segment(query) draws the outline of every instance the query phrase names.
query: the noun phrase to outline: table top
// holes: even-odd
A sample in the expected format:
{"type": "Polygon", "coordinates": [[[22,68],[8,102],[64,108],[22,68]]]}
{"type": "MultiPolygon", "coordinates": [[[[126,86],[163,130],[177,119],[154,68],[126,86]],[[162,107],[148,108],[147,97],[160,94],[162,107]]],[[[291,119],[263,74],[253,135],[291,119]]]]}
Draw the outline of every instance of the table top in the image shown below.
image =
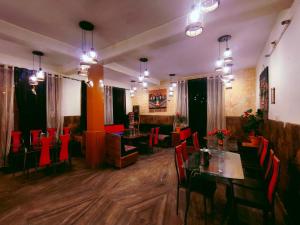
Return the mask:
{"type": "Polygon", "coordinates": [[[198,172],[200,173],[227,179],[244,179],[243,167],[242,166],[241,159],[239,154],[226,151],[211,149],[207,150],[209,151],[211,155],[211,159],[209,161],[209,165],[205,167],[200,165],[200,151],[193,154],[189,156],[189,161],[187,167],[188,170],[198,172]]]}

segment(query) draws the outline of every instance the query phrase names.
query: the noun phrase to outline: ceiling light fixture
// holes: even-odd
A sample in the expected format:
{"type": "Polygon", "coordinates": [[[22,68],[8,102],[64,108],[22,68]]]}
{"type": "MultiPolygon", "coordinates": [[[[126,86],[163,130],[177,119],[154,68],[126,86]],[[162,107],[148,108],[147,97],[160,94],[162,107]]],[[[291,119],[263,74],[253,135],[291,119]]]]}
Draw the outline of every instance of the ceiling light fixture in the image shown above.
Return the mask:
{"type": "Polygon", "coordinates": [[[88,70],[92,64],[97,64],[98,62],[97,58],[98,56],[97,52],[95,51],[94,44],[94,40],[93,36],[94,26],[93,24],[87,21],[80,21],[79,24],[79,26],[82,30],[82,44],[81,48],[82,52],[80,59],[80,70],[78,74],[81,75],[87,75],[88,70]],[[89,51],[88,49],[88,42],[86,39],[86,34],[87,32],[91,32],[91,41],[90,45],[91,47],[89,51]]]}
{"type": "Polygon", "coordinates": [[[86,83],[88,87],[92,88],[94,85],[93,81],[92,80],[88,80],[86,83]]]}
{"type": "Polygon", "coordinates": [[[104,86],[104,82],[101,78],[101,80],[99,80],[99,85],[102,89],[104,86]]]}
{"type": "Polygon", "coordinates": [[[130,96],[133,97],[134,97],[137,90],[137,87],[135,85],[136,81],[135,80],[131,80],[131,87],[129,91],[130,92],[130,96]]]}
{"type": "Polygon", "coordinates": [[[41,57],[44,56],[44,53],[40,51],[34,51],[32,52],[33,56],[33,64],[34,62],[34,57],[37,56],[39,60],[39,67],[36,73],[36,75],[35,75],[38,82],[41,82],[45,80],[45,74],[43,70],[42,71],[41,62],[41,57]]]}
{"type": "Polygon", "coordinates": [[[217,61],[216,62],[216,69],[214,69],[218,72],[222,72],[224,74],[219,75],[219,77],[223,82],[225,84],[225,88],[228,89],[232,89],[232,83],[234,80],[233,69],[232,71],[233,63],[232,52],[228,45],[228,41],[232,38],[231,35],[224,35],[218,38],[219,46],[219,56],[217,61]],[[221,43],[226,43],[226,48],[224,53],[223,54],[223,60],[221,57],[221,43]]]}
{"type": "Polygon", "coordinates": [[[201,0],[200,4],[200,8],[202,12],[207,13],[215,11],[220,5],[220,0],[201,0]]]}
{"type": "Polygon", "coordinates": [[[174,77],[177,75],[173,74],[169,74],[170,79],[169,92],[169,97],[173,97],[174,95],[174,89],[177,85],[177,83],[178,82],[174,81],[174,77]]]}
{"type": "Polygon", "coordinates": [[[148,69],[148,58],[140,58],[141,66],[140,64],[141,69],[140,67],[141,72],[142,70],[144,71],[143,74],[144,78],[149,78],[150,73],[148,69]]]}
{"type": "Polygon", "coordinates": [[[199,3],[195,1],[192,7],[191,11],[188,16],[187,21],[187,25],[185,29],[185,34],[189,37],[195,37],[199,35],[203,32],[203,17],[202,12],[201,12],[199,3]]]}

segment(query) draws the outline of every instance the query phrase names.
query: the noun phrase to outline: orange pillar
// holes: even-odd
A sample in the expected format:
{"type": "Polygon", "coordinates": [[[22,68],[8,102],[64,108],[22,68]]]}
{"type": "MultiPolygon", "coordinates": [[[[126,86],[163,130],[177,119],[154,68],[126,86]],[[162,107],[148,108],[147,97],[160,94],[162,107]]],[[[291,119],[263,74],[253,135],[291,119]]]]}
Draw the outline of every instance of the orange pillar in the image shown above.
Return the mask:
{"type": "Polygon", "coordinates": [[[86,160],[89,166],[93,168],[96,168],[103,164],[105,159],[105,143],[104,120],[104,96],[103,89],[99,85],[99,80],[103,80],[103,65],[92,65],[88,72],[88,76],[89,80],[93,81],[94,85],[95,86],[87,88],[87,121],[86,144],[86,160]]]}

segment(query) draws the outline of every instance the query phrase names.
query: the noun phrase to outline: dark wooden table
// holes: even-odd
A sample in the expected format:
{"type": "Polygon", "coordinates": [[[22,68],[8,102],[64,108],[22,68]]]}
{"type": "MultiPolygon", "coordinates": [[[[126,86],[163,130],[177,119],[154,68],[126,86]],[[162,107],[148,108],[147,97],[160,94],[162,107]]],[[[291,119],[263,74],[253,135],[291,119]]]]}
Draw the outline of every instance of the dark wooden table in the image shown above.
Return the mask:
{"type": "MultiPolygon", "coordinates": [[[[236,222],[234,218],[236,210],[235,209],[235,205],[233,196],[234,192],[232,180],[237,179],[244,179],[244,174],[241,159],[239,154],[237,153],[227,151],[212,149],[208,150],[211,155],[208,166],[204,166],[200,165],[201,159],[200,148],[199,151],[194,153],[189,156],[189,160],[186,167],[188,174],[193,174],[193,176],[204,176],[202,175],[208,176],[209,179],[214,178],[217,182],[221,182],[226,184],[228,188],[229,194],[230,199],[227,199],[227,206],[226,215],[224,215],[223,224],[228,218],[232,219],[234,224],[236,222]]],[[[190,195],[188,193],[187,197],[189,202],[190,195]]]]}

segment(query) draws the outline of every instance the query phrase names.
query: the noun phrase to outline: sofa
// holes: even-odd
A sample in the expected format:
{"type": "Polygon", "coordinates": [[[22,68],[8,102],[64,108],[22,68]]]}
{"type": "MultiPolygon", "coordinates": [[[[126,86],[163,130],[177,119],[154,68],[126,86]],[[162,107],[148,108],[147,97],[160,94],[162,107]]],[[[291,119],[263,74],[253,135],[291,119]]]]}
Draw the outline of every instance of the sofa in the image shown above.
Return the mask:
{"type": "Polygon", "coordinates": [[[106,152],[106,162],[110,165],[112,165],[118,168],[122,168],[130,165],[134,163],[138,160],[138,155],[139,155],[136,147],[128,145],[125,144],[122,135],[125,130],[125,129],[124,125],[120,124],[115,124],[117,125],[105,125],[105,130],[106,152]]]}
{"type": "Polygon", "coordinates": [[[173,130],[174,116],[151,115],[150,115],[140,115],[140,123],[139,127],[141,132],[149,133],[151,130],[151,128],[159,127],[160,128],[159,133],[159,142],[160,146],[165,147],[169,147],[171,144],[171,134],[173,130]]]}

